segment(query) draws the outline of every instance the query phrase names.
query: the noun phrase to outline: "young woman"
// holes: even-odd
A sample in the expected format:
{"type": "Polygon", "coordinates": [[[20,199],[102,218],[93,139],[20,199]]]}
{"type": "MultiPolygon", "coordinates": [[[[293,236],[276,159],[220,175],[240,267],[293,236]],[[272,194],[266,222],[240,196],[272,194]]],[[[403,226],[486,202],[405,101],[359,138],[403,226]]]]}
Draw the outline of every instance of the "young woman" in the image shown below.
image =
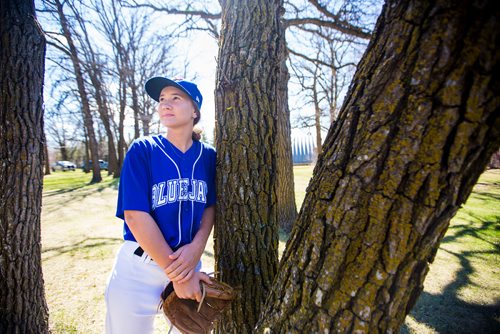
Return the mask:
{"type": "Polygon", "coordinates": [[[174,282],[174,288],[179,297],[201,300],[200,280],[210,283],[208,276],[199,272],[201,265],[200,259],[214,223],[215,211],[215,172],[216,154],[214,148],[199,141],[199,135],[192,131],[194,126],[199,120],[202,96],[195,83],[183,80],[172,80],[162,77],[154,77],[146,82],[145,87],[148,94],[159,103],[157,109],[161,123],[167,130],[166,135],[157,135],[140,138],[134,141],[127,154],[122,168],[116,216],[124,220],[124,242],[119,251],[106,290],[106,302],[107,308],[106,333],[152,333],[153,322],[158,310],[161,292],[169,281],[174,282]]]}

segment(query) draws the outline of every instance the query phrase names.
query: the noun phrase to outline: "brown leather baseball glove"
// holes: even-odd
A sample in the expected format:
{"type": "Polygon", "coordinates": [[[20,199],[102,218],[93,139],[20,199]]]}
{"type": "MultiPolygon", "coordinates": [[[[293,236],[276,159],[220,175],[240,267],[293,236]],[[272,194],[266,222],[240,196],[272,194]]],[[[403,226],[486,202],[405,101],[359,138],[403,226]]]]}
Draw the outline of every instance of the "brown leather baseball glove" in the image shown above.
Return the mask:
{"type": "Polygon", "coordinates": [[[170,321],[170,323],[183,333],[188,334],[210,333],[216,320],[220,317],[224,309],[229,306],[231,302],[235,297],[235,293],[232,287],[211,277],[211,284],[209,285],[200,280],[200,285],[202,293],[202,299],[200,303],[190,299],[182,299],[177,296],[174,290],[172,282],[170,282],[161,294],[163,312],[170,321]]]}

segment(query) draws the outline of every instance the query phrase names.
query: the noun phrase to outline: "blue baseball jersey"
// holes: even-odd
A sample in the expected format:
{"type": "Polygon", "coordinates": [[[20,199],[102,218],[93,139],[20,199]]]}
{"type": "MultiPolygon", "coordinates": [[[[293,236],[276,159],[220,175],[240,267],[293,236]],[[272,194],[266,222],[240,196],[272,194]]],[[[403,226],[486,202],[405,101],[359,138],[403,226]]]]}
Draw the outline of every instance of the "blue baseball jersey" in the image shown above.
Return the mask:
{"type": "MultiPolygon", "coordinates": [[[[204,209],[215,204],[216,197],[215,190],[215,175],[216,155],[215,148],[195,140],[191,146],[184,154],[160,134],[136,139],[130,147],[123,164],[120,181],[116,216],[124,220],[124,210],[135,210],[147,212],[154,218],[167,242],[173,250],[191,242],[199,228],[204,209]]],[[[124,222],[124,240],[136,241],[125,221],[124,222]]]]}

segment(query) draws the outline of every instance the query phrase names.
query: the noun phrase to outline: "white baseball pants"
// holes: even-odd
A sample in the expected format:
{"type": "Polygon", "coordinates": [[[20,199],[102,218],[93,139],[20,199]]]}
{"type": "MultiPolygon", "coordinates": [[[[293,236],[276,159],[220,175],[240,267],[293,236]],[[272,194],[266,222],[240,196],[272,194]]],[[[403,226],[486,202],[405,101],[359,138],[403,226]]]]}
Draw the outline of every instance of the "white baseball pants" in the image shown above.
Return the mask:
{"type": "MultiPolygon", "coordinates": [[[[162,269],[144,252],[141,256],[134,254],[139,246],[137,242],[125,241],[119,250],[106,288],[105,297],[107,310],[106,319],[106,334],[140,334],[153,333],[154,327],[154,318],[161,310],[159,309],[161,293],[169,281],[162,269]]],[[[180,333],[175,328],[169,333],[180,333]]]]}

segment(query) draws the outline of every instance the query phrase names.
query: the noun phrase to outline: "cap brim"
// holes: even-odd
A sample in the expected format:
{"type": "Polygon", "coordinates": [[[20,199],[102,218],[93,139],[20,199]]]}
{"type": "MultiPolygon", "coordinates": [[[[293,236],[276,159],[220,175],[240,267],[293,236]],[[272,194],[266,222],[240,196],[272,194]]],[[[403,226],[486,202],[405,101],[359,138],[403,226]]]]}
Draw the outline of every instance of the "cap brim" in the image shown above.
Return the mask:
{"type": "Polygon", "coordinates": [[[190,97],[190,93],[183,87],[176,82],[172,80],[162,77],[154,77],[150,79],[145,83],[145,89],[148,95],[156,101],[159,102],[159,97],[161,92],[165,87],[172,86],[177,88],[186,93],[190,97]]]}

